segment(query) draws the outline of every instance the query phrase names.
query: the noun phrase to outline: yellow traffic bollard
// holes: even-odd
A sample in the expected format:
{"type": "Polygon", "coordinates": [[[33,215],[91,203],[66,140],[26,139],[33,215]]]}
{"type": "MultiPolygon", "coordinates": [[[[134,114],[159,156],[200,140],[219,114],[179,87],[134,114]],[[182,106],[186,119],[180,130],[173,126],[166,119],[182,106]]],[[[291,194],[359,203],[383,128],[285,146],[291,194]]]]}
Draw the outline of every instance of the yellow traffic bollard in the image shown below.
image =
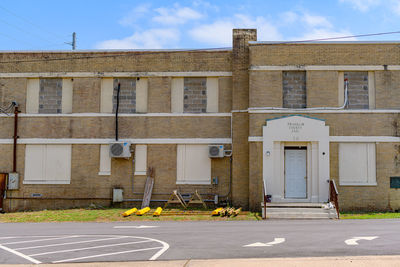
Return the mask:
{"type": "Polygon", "coordinates": [[[148,207],[146,207],[136,212],[136,215],[140,216],[143,215],[149,211],[150,211],[150,208],[148,207]]]}
{"type": "Polygon", "coordinates": [[[222,213],[223,208],[218,208],[214,210],[213,210],[211,214],[212,216],[216,216],[220,215],[221,211],[222,213]]]}
{"type": "Polygon", "coordinates": [[[160,216],[161,212],[162,212],[162,208],[160,207],[158,207],[153,214],[153,216],[157,216],[156,217],[160,216]]]}
{"type": "Polygon", "coordinates": [[[134,213],[137,212],[137,208],[133,208],[123,213],[122,214],[123,217],[125,217],[129,216],[134,213]]]}

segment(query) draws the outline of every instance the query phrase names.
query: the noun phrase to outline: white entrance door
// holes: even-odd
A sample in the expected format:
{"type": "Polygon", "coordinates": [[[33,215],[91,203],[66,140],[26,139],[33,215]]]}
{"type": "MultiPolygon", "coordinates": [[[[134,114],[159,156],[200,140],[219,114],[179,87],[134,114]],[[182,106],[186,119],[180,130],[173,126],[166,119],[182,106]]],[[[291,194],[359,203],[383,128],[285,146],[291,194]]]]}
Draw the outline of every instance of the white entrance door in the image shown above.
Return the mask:
{"type": "Polygon", "coordinates": [[[285,149],[285,198],[307,198],[307,169],[306,171],[307,163],[307,149],[285,149]]]}

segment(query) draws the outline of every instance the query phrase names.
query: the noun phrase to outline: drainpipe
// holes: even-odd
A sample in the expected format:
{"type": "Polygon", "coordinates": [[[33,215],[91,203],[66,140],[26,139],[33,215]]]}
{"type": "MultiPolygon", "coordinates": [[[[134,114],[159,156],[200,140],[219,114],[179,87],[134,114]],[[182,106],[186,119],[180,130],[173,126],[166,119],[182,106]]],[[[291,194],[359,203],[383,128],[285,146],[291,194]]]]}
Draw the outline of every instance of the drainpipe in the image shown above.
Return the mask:
{"type": "Polygon", "coordinates": [[[120,88],[120,83],[118,83],[117,94],[117,100],[116,109],[115,126],[115,138],[117,142],[118,140],[118,120],[119,104],[120,88]]]}
{"type": "Polygon", "coordinates": [[[18,113],[20,112],[18,108],[18,104],[16,102],[12,102],[14,103],[14,127],[13,146],[13,170],[14,174],[16,172],[17,164],[16,156],[17,150],[17,139],[19,138],[18,135],[18,113]]]}

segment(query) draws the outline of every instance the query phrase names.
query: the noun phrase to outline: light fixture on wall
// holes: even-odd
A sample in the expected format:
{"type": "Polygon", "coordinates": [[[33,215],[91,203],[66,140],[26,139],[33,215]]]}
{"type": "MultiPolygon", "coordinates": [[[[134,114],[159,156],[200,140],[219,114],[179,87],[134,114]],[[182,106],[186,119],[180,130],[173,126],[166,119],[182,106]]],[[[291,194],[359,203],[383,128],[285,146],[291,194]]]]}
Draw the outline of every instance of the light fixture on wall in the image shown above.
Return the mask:
{"type": "Polygon", "coordinates": [[[270,151],[266,151],[266,156],[270,156],[270,151]]]}

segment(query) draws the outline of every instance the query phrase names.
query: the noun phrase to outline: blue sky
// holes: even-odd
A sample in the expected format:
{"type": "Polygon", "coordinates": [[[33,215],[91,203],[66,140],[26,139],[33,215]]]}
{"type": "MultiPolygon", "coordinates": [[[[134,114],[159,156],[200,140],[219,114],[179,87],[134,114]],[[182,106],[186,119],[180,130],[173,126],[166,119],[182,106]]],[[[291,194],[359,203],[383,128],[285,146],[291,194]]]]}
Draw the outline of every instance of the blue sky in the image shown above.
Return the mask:
{"type": "MultiPolygon", "coordinates": [[[[99,0],[56,0],[1,0],[0,5],[0,50],[70,50],[71,46],[64,44],[71,41],[72,32],[77,32],[77,49],[158,49],[231,47],[232,28],[258,28],[258,41],[280,41],[314,39],[382,32],[400,31],[400,0],[263,0],[248,1],[244,0],[217,1],[198,0],[190,1],[141,1],[115,0],[111,1],[99,0]]],[[[353,38],[345,40],[400,40],[400,34],[394,34],[361,38],[353,38]]]]}

